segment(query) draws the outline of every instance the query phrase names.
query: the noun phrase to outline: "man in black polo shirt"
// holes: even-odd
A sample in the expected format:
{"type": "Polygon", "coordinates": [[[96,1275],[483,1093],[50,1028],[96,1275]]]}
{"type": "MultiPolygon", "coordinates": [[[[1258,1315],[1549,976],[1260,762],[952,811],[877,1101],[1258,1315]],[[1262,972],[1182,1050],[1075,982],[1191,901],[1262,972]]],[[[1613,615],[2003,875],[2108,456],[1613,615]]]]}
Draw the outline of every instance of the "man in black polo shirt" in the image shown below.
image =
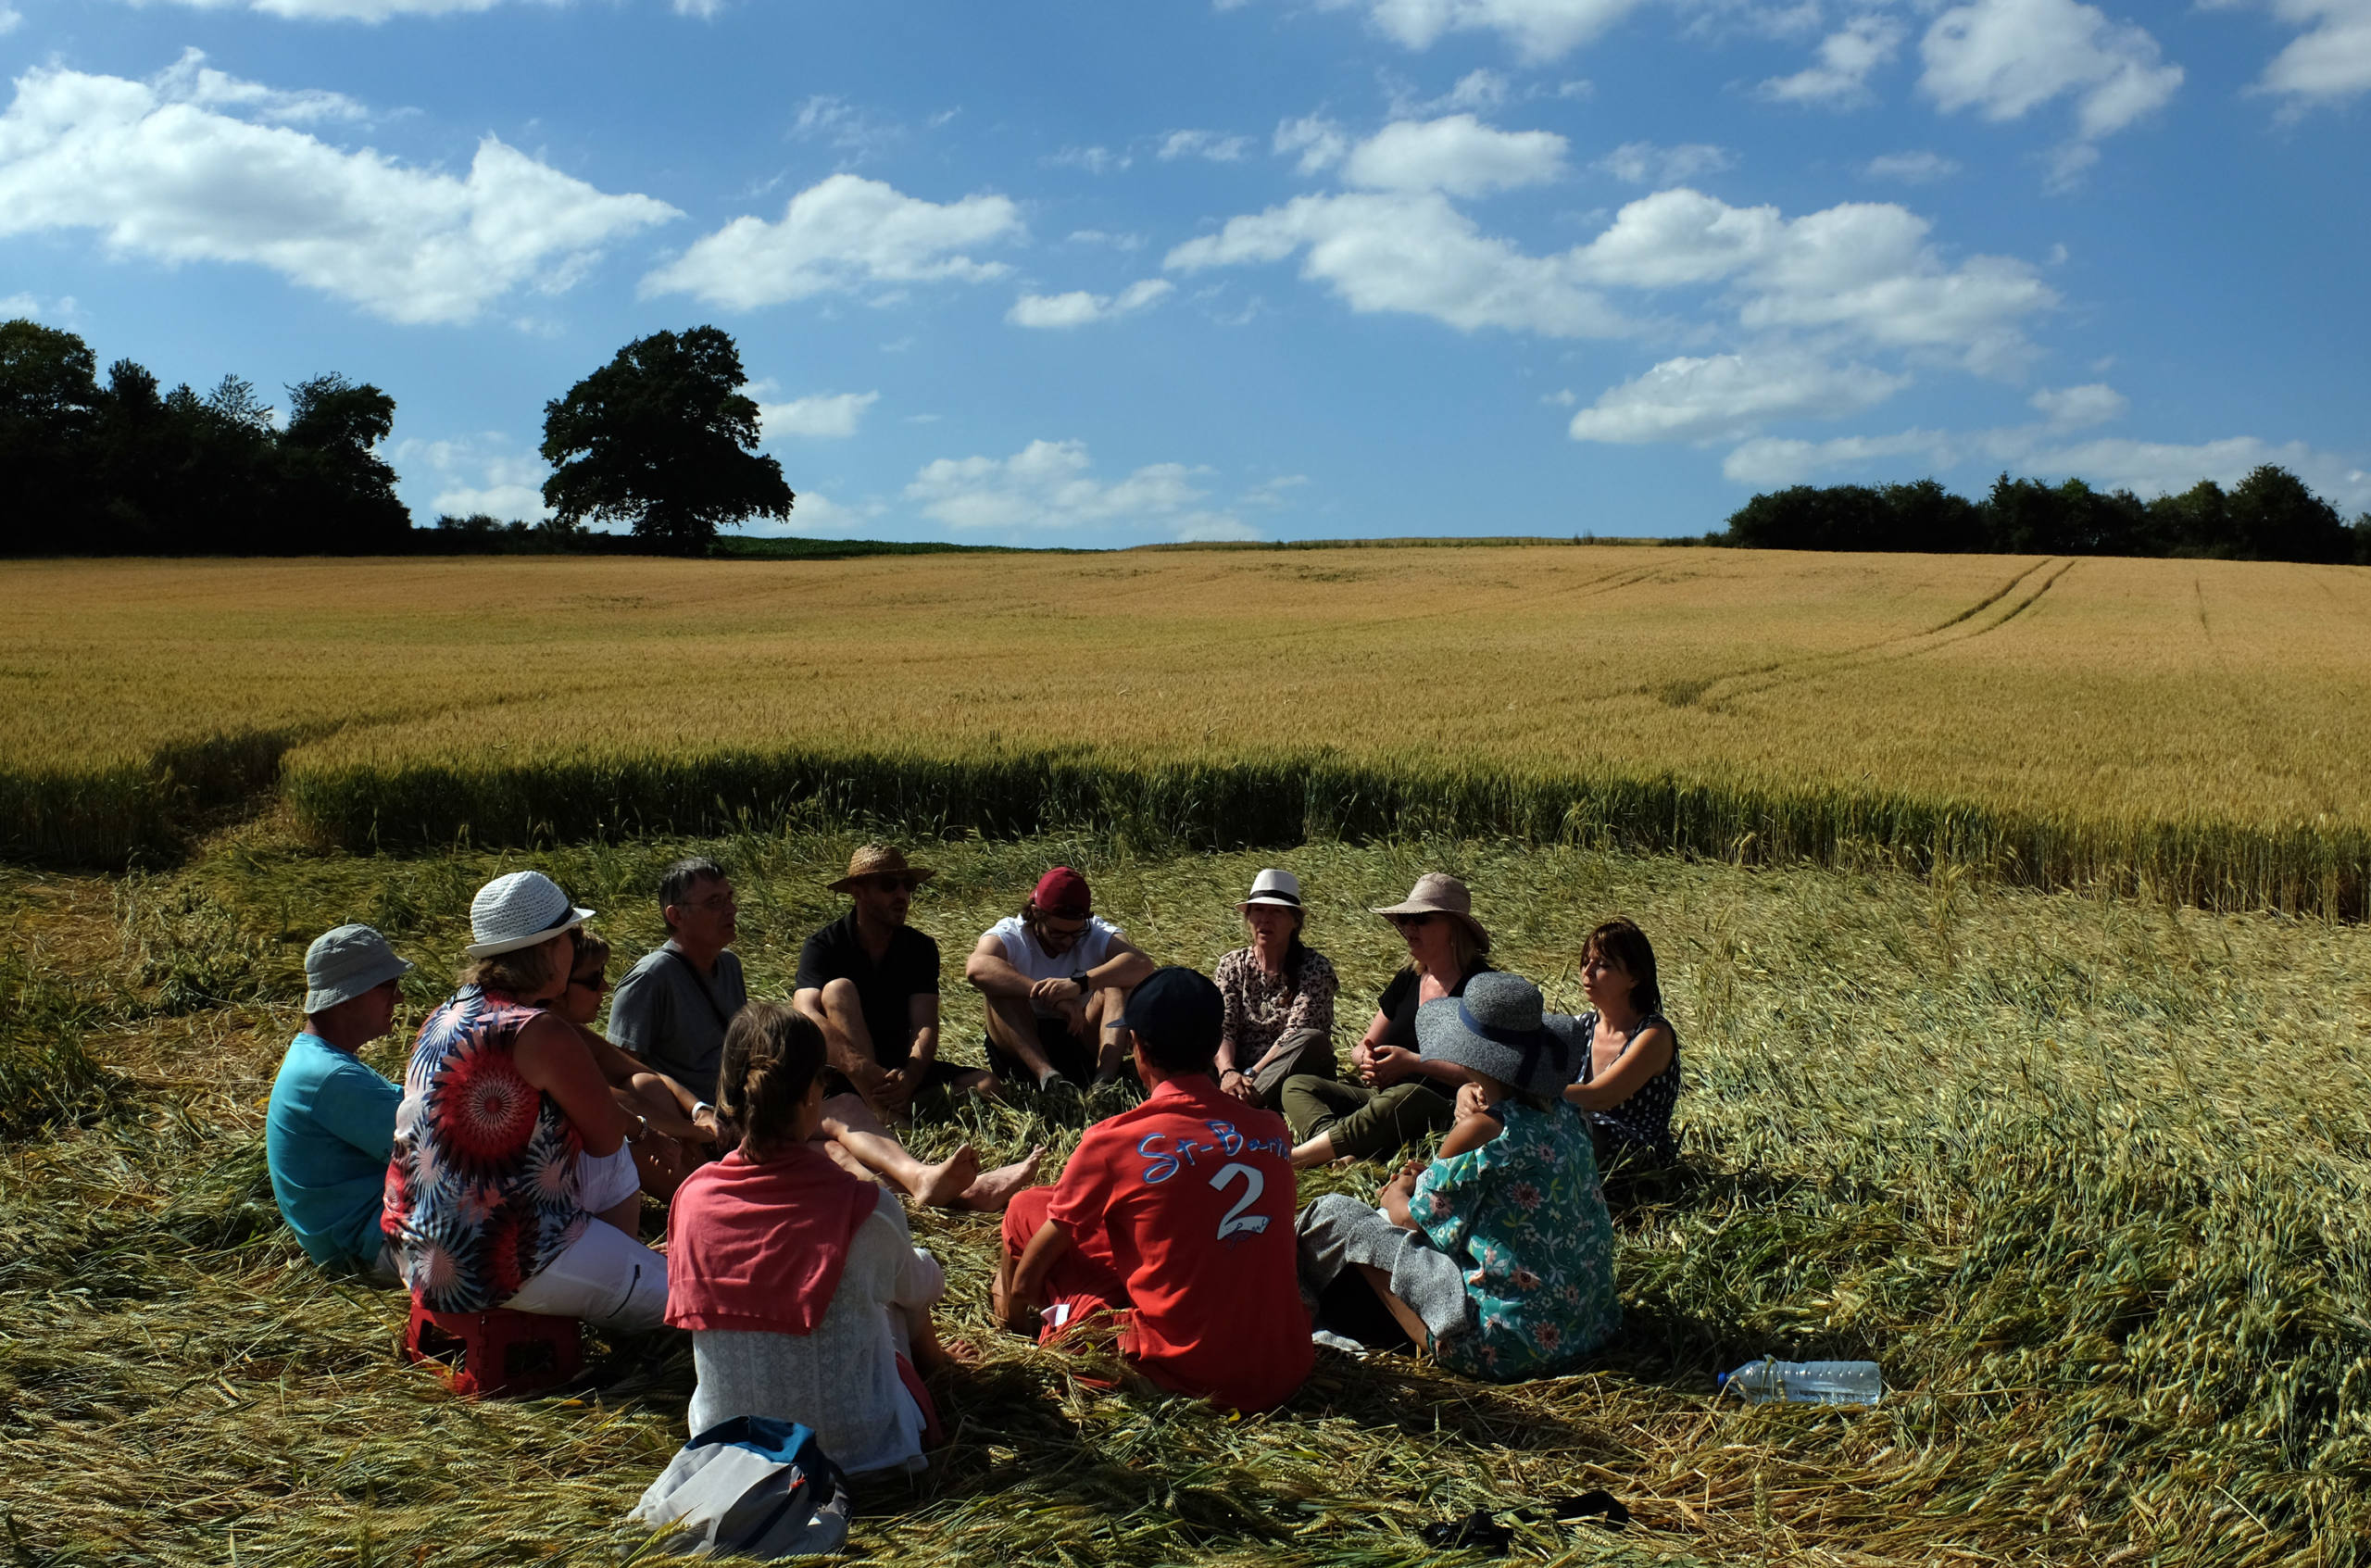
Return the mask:
{"type": "Polygon", "coordinates": [[[937,1084],[985,1094],[995,1092],[997,1081],[987,1071],[939,1062],[939,954],[935,941],[907,924],[913,889],[935,872],[909,863],[900,850],[884,846],[866,846],[852,856],[847,875],[828,885],[853,899],[849,912],[807,939],[797,972],[793,1005],[823,1029],[828,1051],[827,1096],[854,1091],[885,1121],[902,1122],[920,1090],[937,1084]]]}

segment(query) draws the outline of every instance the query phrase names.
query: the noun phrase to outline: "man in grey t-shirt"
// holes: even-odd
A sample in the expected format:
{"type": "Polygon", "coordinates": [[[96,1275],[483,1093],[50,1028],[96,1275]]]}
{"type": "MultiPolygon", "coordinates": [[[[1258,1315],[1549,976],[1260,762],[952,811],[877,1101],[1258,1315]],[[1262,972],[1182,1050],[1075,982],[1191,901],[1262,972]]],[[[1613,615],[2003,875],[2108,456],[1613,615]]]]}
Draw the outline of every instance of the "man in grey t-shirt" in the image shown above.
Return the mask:
{"type": "Polygon", "coordinates": [[[734,888],[724,871],[712,859],[692,857],[671,865],[661,878],[659,898],[670,940],[640,960],[618,985],[611,1002],[608,1035],[615,1044],[685,1086],[705,1102],[715,1100],[721,1047],[728,1022],[747,1002],[740,960],[728,948],[737,934],[734,888]]]}

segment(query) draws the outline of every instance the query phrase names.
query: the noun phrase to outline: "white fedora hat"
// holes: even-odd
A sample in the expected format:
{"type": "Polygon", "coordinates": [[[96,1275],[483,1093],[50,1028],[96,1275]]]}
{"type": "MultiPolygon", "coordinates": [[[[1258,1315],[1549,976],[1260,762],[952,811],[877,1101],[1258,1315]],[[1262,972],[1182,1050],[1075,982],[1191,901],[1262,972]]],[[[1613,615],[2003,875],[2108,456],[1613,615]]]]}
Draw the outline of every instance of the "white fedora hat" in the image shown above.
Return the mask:
{"type": "Polygon", "coordinates": [[[480,889],[470,905],[473,942],[464,948],[470,958],[486,958],[535,946],[581,924],[596,913],[591,909],[574,907],[560,886],[540,872],[525,871],[498,876],[480,889]]]}
{"type": "Polygon", "coordinates": [[[1268,905],[1296,909],[1303,908],[1300,885],[1296,875],[1288,871],[1268,868],[1259,872],[1246,899],[1237,905],[1240,910],[1255,905],[1268,905]]]}

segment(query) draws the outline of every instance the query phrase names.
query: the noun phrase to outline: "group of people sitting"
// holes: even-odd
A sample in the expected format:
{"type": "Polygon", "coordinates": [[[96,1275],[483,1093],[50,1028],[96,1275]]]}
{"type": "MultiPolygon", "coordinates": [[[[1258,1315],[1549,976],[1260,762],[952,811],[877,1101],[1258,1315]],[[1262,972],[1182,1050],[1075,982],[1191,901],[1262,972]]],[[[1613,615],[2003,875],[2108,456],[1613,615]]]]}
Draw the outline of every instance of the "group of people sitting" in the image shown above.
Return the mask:
{"type": "Polygon", "coordinates": [[[693,1432],[746,1414],[805,1422],[847,1473],[920,1469],[932,1407],[921,1376],[949,1359],[932,1323],[945,1273],[912,1240],[903,1203],[1003,1212],[993,1309],[1005,1326],[1050,1343],[1098,1323],[1152,1383],[1246,1412],[1274,1408],[1307,1377],[1317,1341],[1424,1349],[1451,1370],[1502,1382],[1572,1369],[1619,1326],[1603,1161],[1669,1159],[1680,1061],[1646,935],[1625,920],[1598,926],[1582,953],[1583,1017],[1549,1013],[1532,982],[1490,967],[1490,937],[1459,879],[1431,872],[1381,914],[1408,948],[1340,1075],[1333,1047],[1336,971],[1307,941],[1301,887],[1289,871],[1263,870],[1239,907],[1250,940],[1203,973],[1154,962],[1094,909],[1085,878],[1057,866],[968,955],[964,976],[984,996],[985,1069],[940,1061],[937,944],[908,923],[914,891],[935,873],[872,845],[831,885],[851,907],[806,941],[787,1001],[750,1001],[737,955],[735,893],[722,867],[696,858],[669,867],[658,892],[669,939],[627,972],[596,1031],[610,951],[561,888],[540,872],[509,872],[478,891],[458,989],[421,1023],[399,1087],[356,1055],[390,1028],[407,963],[369,926],[339,926],[307,953],[306,1027],[290,1047],[270,1097],[266,1147],[275,1198],[304,1250],[322,1266],[408,1289],[430,1311],[549,1312],[630,1331],[673,1325],[694,1336],[693,1432]],[[986,1172],[970,1144],[934,1164],[897,1136],[925,1090],[997,1097],[1010,1085],[1092,1086],[1133,1076],[1144,1098],[1087,1128],[1053,1185],[1034,1182],[1044,1151],[986,1172]],[[1335,1193],[1300,1207],[1295,1173],[1311,1165],[1388,1156],[1443,1133],[1436,1157],[1408,1159],[1371,1206],[1335,1193]],[[668,1203],[663,1248],[641,1238],[645,1194],[668,1203]]]}

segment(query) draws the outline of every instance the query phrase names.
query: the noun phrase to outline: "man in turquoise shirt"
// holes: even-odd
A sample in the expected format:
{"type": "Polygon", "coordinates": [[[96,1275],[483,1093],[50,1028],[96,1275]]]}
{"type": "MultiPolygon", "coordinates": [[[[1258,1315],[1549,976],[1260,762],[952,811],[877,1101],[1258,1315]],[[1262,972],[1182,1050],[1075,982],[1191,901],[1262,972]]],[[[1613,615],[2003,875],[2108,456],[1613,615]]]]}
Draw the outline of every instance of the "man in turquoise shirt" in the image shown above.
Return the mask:
{"type": "Polygon", "coordinates": [[[388,1286],[401,1282],[379,1223],[401,1088],[358,1060],[358,1048],[389,1032],[401,976],[413,966],[395,955],[380,934],[367,925],[348,924],[326,933],[307,951],[306,1029],[292,1042],[274,1084],[267,1118],[267,1161],[277,1205],[307,1256],[327,1269],[388,1286]]]}

